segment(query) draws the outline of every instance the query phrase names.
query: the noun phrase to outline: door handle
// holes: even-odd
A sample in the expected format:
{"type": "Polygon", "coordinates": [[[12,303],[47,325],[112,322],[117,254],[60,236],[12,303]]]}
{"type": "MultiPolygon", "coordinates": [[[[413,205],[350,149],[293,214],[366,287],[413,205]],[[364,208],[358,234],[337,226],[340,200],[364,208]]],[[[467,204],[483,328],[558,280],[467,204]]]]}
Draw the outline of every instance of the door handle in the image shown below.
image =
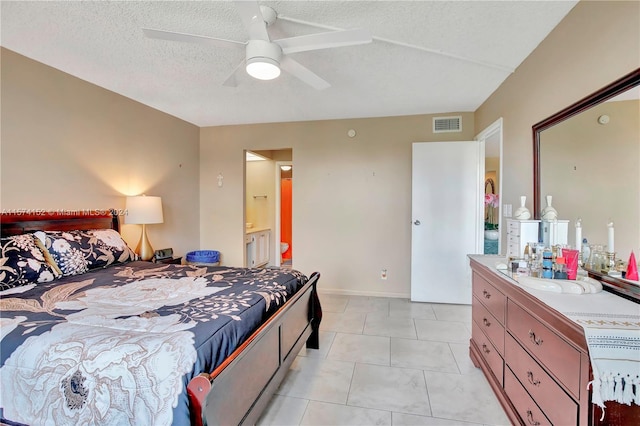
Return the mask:
{"type": "Polygon", "coordinates": [[[422,223],[418,220],[416,220],[412,223],[414,223],[414,225],[419,225],[422,223]]]}

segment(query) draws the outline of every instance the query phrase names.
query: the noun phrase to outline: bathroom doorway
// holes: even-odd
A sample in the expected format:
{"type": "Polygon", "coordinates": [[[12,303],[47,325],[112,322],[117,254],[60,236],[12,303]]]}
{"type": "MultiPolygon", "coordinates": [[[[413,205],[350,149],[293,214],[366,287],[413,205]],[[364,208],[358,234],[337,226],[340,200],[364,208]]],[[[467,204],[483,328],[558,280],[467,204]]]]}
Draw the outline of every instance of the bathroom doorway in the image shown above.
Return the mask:
{"type": "Polygon", "coordinates": [[[245,149],[244,214],[246,224],[245,233],[245,265],[251,267],[260,266],[291,267],[293,250],[292,225],[292,198],[293,172],[292,149],[288,148],[264,150],[245,149]],[[254,238],[261,244],[252,244],[254,238]]]}
{"type": "Polygon", "coordinates": [[[276,241],[279,241],[280,255],[278,266],[285,268],[291,268],[293,261],[292,217],[293,177],[293,165],[291,161],[278,161],[276,164],[276,204],[275,202],[276,210],[275,214],[276,224],[276,241]]]}

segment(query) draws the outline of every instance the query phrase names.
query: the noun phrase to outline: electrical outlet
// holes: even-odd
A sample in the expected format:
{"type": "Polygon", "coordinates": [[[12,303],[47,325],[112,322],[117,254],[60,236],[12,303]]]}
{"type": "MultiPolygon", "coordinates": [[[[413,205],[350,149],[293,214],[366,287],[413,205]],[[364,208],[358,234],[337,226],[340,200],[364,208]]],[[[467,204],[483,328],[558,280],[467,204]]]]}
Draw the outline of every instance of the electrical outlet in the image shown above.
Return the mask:
{"type": "Polygon", "coordinates": [[[381,271],[380,278],[383,280],[387,280],[387,269],[382,269],[381,271]]]}

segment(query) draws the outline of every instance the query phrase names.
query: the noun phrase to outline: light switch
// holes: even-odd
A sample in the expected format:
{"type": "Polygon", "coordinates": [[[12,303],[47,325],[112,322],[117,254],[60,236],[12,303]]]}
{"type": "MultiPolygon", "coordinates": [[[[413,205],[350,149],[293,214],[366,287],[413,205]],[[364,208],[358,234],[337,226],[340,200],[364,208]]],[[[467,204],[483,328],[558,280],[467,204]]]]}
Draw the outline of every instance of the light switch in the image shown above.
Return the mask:
{"type": "Polygon", "coordinates": [[[505,218],[509,218],[512,217],[512,205],[510,204],[504,204],[503,207],[503,215],[505,218]]]}

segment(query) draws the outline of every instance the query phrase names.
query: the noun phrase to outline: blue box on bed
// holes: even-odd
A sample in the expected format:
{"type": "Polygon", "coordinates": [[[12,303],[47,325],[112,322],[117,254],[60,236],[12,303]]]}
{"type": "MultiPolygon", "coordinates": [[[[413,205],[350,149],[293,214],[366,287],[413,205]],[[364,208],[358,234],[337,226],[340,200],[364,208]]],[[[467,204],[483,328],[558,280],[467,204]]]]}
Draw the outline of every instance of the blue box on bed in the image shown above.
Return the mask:
{"type": "Polygon", "coordinates": [[[186,261],[192,263],[215,263],[219,262],[220,255],[220,251],[210,250],[200,250],[196,251],[191,251],[186,254],[186,261]]]}

